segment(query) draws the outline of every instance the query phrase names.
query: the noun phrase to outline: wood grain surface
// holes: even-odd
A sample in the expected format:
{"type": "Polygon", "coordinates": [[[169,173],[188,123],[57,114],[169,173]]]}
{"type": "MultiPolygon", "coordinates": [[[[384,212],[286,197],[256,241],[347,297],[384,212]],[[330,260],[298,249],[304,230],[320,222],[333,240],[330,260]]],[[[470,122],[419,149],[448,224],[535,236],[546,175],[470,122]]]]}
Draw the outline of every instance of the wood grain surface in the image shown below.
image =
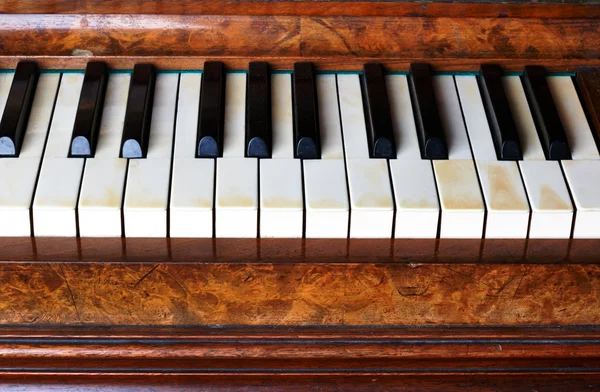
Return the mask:
{"type": "Polygon", "coordinates": [[[149,265],[129,264],[125,265],[67,264],[48,263],[44,264],[5,264],[0,266],[0,323],[36,325],[201,325],[296,326],[300,325],[359,326],[416,326],[464,325],[481,326],[548,325],[600,325],[600,267],[596,265],[388,265],[295,265],[163,264],[149,265]]]}
{"type": "Polygon", "coordinates": [[[259,59],[269,61],[274,69],[291,69],[294,61],[302,60],[315,62],[318,69],[360,70],[365,61],[379,60],[390,70],[406,71],[411,62],[421,61],[431,62],[436,70],[475,70],[483,62],[501,63],[509,70],[521,70],[525,64],[544,64],[552,70],[573,71],[578,66],[600,64],[600,25],[592,19],[486,18],[436,17],[258,16],[234,15],[46,15],[3,15],[2,22],[11,28],[0,29],[0,67],[14,67],[19,58],[37,60],[44,68],[83,68],[92,55],[97,60],[106,60],[112,68],[131,69],[135,62],[152,62],[162,69],[201,69],[205,60],[223,60],[229,68],[245,69],[249,61],[259,59]]]}

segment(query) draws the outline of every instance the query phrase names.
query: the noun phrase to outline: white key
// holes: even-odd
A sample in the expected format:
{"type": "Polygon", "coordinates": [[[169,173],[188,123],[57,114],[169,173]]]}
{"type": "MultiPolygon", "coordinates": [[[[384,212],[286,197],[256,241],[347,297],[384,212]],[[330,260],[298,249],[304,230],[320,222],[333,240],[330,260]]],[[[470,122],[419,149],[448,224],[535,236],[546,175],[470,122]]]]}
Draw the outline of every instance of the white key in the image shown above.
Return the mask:
{"type": "Polygon", "coordinates": [[[573,238],[600,238],[600,167],[600,160],[572,160],[568,161],[562,161],[564,171],[576,208],[576,212],[573,231],[573,238]]]}
{"type": "Polygon", "coordinates": [[[600,157],[589,125],[571,78],[562,76],[556,76],[546,78],[566,134],[573,160],[561,162],[571,193],[576,209],[573,231],[573,238],[600,238],[600,232],[598,228],[600,224],[600,185],[597,181],[600,168],[600,157]]]}
{"type": "Polygon", "coordinates": [[[156,81],[147,158],[129,160],[124,206],[124,224],[126,237],[167,237],[167,213],[171,164],[171,155],[179,74],[157,74],[156,81]]]}
{"type": "Polygon", "coordinates": [[[477,81],[475,76],[456,76],[455,78],[474,157],[487,209],[487,219],[485,227],[485,238],[527,238],[530,211],[526,193],[522,182],[517,161],[498,161],[495,149],[477,81]]]}
{"type": "Polygon", "coordinates": [[[246,96],[246,74],[227,73],[226,78],[225,109],[224,118],[224,135],[223,158],[236,157],[245,157],[245,128],[246,96]]]}
{"type": "MultiPolygon", "coordinates": [[[[11,223],[0,226],[0,236],[31,236],[30,208],[34,193],[45,141],[49,126],[59,81],[60,74],[43,74],[39,78],[19,158],[6,158],[0,159],[0,221],[11,223]]],[[[0,96],[3,96],[5,86],[4,82],[9,74],[0,75],[0,96]]]]}
{"type": "MultiPolygon", "coordinates": [[[[349,207],[345,168],[344,161],[339,159],[322,159],[320,160],[307,160],[303,161],[304,169],[304,182],[306,205],[306,238],[347,238],[348,234],[349,207]]],[[[321,135],[323,130],[321,127],[321,135]]]]}
{"type": "Polygon", "coordinates": [[[391,238],[394,208],[387,162],[383,159],[349,159],[347,163],[349,190],[351,206],[350,238],[391,238]]]}
{"type": "Polygon", "coordinates": [[[260,159],[260,236],[264,238],[284,237],[289,238],[303,238],[303,204],[301,160],[294,158],[294,148],[291,79],[291,74],[276,74],[271,76],[272,124],[272,159],[260,159]]]}
{"type": "Polygon", "coordinates": [[[304,184],[306,211],[306,223],[305,234],[306,238],[344,238],[348,237],[349,206],[342,138],[339,113],[336,79],[335,75],[320,75],[315,78],[319,108],[319,123],[321,143],[321,160],[304,160],[304,184]]]}
{"type": "Polygon", "coordinates": [[[265,238],[273,238],[277,237],[288,238],[302,238],[303,232],[303,203],[302,186],[301,159],[260,159],[260,237],[265,238]]]}
{"type": "Polygon", "coordinates": [[[358,75],[338,75],[338,90],[347,170],[351,211],[350,226],[350,238],[391,238],[394,212],[394,205],[387,162],[383,159],[370,159],[368,149],[360,81],[358,75]]]}
{"type": "Polygon", "coordinates": [[[61,78],[59,91],[53,115],[33,205],[33,217],[34,235],[39,236],[77,236],[76,208],[85,158],[67,158],[75,118],[84,75],[80,73],[64,73],[61,78]]]}
{"type": "Polygon", "coordinates": [[[216,200],[215,206],[216,212],[216,237],[235,238],[252,238],[257,236],[258,179],[258,163],[256,158],[217,158],[217,167],[216,200]]]}
{"type": "Polygon", "coordinates": [[[246,238],[256,238],[258,227],[258,162],[256,158],[245,158],[245,116],[246,74],[226,74],[226,85],[223,158],[217,158],[215,205],[215,237],[246,238]]]}
{"type": "Polygon", "coordinates": [[[180,76],[179,98],[178,102],[173,165],[170,206],[170,237],[212,237],[213,233],[214,177],[215,159],[195,158],[201,82],[201,73],[185,73],[180,76]]]}
{"type": "Polygon", "coordinates": [[[527,189],[532,212],[529,234],[529,238],[561,238],[566,239],[570,238],[573,219],[573,208],[565,181],[559,163],[555,161],[535,160],[528,160],[519,162],[523,180],[527,189]]]}
{"type": "Polygon", "coordinates": [[[485,208],[474,163],[472,156],[453,77],[449,76],[435,76],[433,80],[438,108],[443,126],[448,149],[449,160],[434,160],[433,165],[441,208],[440,238],[481,238],[484,228],[485,208]]]}
{"type": "Polygon", "coordinates": [[[596,160],[600,158],[591,129],[588,123],[576,90],[571,77],[567,76],[554,76],[546,78],[560,118],[563,125],[572,155],[573,160],[580,160],[589,159],[596,160]]]}
{"type": "Polygon", "coordinates": [[[436,177],[437,188],[440,196],[440,202],[442,210],[440,229],[440,238],[482,238],[485,210],[481,195],[477,175],[473,161],[467,160],[453,160],[433,160],[433,165],[436,177]]]}
{"type": "Polygon", "coordinates": [[[394,131],[394,135],[397,151],[397,158],[389,161],[394,193],[396,209],[395,228],[394,238],[437,238],[440,210],[432,165],[428,160],[421,159],[420,151],[408,85],[406,76],[395,75],[386,77],[386,82],[394,131]]]}
{"type": "Polygon", "coordinates": [[[119,158],[120,146],[126,108],[130,74],[111,74],[108,81],[97,145],[94,158],[87,158],[79,197],[78,208],[79,232],[81,237],[120,237],[122,231],[121,210],[127,165],[127,159],[119,158]]]}
{"type": "Polygon", "coordinates": [[[529,238],[570,238],[573,218],[573,208],[559,162],[545,160],[543,149],[538,136],[521,81],[519,76],[507,76],[503,78],[504,88],[516,126],[520,141],[523,154],[523,161],[519,161],[520,170],[527,193],[531,209],[531,216],[529,232],[529,238]]]}
{"type": "Polygon", "coordinates": [[[5,73],[0,73],[0,119],[1,115],[4,111],[12,83],[14,76],[14,72],[9,72],[5,73]]]}

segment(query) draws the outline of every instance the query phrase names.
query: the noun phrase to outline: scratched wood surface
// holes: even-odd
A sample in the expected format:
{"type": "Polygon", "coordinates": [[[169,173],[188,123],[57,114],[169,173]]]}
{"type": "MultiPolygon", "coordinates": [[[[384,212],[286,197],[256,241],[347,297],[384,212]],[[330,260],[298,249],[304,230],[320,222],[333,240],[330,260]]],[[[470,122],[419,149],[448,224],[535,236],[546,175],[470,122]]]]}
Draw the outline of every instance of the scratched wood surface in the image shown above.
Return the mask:
{"type": "Polygon", "coordinates": [[[543,64],[556,71],[574,71],[578,65],[600,65],[600,25],[593,19],[554,19],[532,18],[385,16],[331,16],[207,15],[72,15],[45,14],[41,15],[2,15],[2,23],[9,29],[0,29],[0,67],[11,68],[21,59],[37,60],[44,68],[83,68],[91,56],[108,62],[111,67],[131,69],[134,63],[142,61],[151,62],[163,69],[201,69],[205,60],[220,59],[230,68],[245,69],[249,61],[260,59],[267,61],[276,69],[291,69],[294,61],[314,61],[318,69],[360,70],[365,61],[381,61],[388,69],[406,71],[411,62],[424,61],[432,63],[435,69],[474,71],[483,61],[503,64],[509,70],[521,70],[525,64],[543,64]]]}
{"type": "Polygon", "coordinates": [[[600,265],[429,265],[392,264],[328,265],[292,264],[287,265],[175,264],[140,265],[58,264],[44,264],[0,264],[0,323],[36,325],[52,324],[69,325],[262,325],[291,326],[307,325],[332,326],[422,326],[459,325],[482,326],[538,325],[600,325],[600,265]]]}

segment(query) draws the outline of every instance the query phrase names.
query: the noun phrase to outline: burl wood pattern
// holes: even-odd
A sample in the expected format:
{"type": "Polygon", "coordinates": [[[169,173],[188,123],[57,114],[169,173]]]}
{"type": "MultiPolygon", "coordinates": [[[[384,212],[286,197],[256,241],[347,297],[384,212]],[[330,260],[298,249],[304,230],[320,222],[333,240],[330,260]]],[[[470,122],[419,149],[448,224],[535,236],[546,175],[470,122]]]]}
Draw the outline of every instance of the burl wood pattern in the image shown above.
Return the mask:
{"type": "Polygon", "coordinates": [[[0,266],[0,324],[50,324],[69,325],[93,324],[122,325],[183,325],[370,326],[397,325],[412,326],[469,325],[473,326],[548,325],[600,325],[600,267],[596,265],[432,265],[387,264],[331,265],[290,264],[286,265],[175,264],[138,265],[50,264],[5,264],[0,266]]]}
{"type": "Polygon", "coordinates": [[[411,62],[430,62],[437,70],[477,70],[482,61],[503,64],[507,70],[521,70],[525,64],[544,64],[552,70],[573,71],[578,65],[600,65],[600,25],[593,19],[492,18],[439,17],[341,16],[153,15],[3,15],[2,22],[11,29],[0,29],[0,67],[14,67],[19,59],[37,60],[45,68],[84,68],[90,56],[107,61],[111,67],[130,69],[136,62],[145,61],[164,69],[199,69],[207,59],[221,59],[230,68],[245,69],[249,61],[260,59],[270,62],[274,69],[291,69],[295,61],[313,61],[319,69],[360,70],[365,61],[381,61],[388,69],[406,71],[411,62]]]}

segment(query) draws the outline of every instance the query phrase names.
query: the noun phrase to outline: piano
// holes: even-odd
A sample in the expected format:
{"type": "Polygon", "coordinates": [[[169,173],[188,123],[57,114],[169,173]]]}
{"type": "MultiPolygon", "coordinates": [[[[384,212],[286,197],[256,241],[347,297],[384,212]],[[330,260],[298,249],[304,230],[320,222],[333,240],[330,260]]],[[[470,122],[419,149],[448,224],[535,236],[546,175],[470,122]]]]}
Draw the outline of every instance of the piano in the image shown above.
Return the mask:
{"type": "Polygon", "coordinates": [[[51,0],[41,3],[28,1],[0,3],[0,390],[365,390],[595,390],[600,388],[600,40],[600,5],[593,2],[550,2],[250,1],[174,1],[107,2],[51,0]]]}

